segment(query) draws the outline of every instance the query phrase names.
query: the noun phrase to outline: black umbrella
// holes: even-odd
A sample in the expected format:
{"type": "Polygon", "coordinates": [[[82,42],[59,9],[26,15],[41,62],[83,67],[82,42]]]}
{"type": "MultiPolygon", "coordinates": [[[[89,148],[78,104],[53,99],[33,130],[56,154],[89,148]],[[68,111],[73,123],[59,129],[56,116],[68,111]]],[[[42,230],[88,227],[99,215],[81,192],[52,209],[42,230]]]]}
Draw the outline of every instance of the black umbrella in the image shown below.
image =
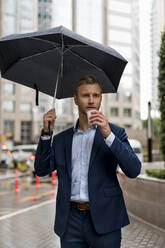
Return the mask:
{"type": "Polygon", "coordinates": [[[19,83],[60,99],[62,98],[73,97],[75,82],[86,74],[94,75],[101,81],[103,88],[103,93],[117,92],[120,79],[127,62],[118,52],[111,48],[90,40],[71,31],[62,26],[44,31],[22,34],[11,35],[0,39],[0,64],[1,76],[6,79],[19,83]]]}

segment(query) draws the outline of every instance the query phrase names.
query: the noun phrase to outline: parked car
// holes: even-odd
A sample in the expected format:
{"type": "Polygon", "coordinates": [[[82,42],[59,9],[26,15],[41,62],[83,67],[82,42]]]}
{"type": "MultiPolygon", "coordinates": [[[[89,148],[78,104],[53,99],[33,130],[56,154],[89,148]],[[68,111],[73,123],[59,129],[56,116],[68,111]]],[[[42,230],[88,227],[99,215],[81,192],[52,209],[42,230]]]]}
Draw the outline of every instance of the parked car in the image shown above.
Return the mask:
{"type": "Polygon", "coordinates": [[[9,150],[5,149],[4,148],[1,152],[0,163],[0,168],[8,168],[10,163],[10,158],[11,152],[9,150]]]}
{"type": "Polygon", "coordinates": [[[29,165],[28,165],[27,161],[31,155],[32,156],[35,152],[37,147],[37,144],[28,144],[26,145],[20,145],[14,146],[12,150],[11,151],[11,157],[10,168],[13,168],[17,166],[19,170],[24,171],[28,170],[29,169],[29,165]]]}
{"type": "Polygon", "coordinates": [[[143,162],[143,155],[142,146],[140,142],[138,140],[134,139],[129,139],[129,142],[133,150],[141,162],[143,162]]]}

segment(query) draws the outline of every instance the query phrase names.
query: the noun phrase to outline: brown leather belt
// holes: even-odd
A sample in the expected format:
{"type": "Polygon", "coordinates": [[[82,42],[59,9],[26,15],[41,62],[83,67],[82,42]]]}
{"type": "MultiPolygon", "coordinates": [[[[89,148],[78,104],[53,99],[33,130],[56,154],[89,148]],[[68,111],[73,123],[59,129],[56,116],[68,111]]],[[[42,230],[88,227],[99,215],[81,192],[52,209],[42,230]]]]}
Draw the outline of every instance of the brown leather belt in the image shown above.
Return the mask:
{"type": "Polygon", "coordinates": [[[89,202],[77,202],[71,201],[70,204],[71,207],[74,208],[78,209],[79,210],[85,211],[86,210],[90,210],[89,202]]]}

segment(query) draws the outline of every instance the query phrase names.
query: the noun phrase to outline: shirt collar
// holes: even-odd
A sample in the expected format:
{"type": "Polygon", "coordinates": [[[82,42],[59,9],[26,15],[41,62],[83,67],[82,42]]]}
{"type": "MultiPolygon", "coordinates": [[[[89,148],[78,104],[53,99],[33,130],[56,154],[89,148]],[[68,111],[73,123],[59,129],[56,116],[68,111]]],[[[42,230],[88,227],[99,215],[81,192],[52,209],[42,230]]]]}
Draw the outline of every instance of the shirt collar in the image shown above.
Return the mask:
{"type": "MultiPolygon", "coordinates": [[[[78,127],[79,119],[77,119],[74,125],[73,130],[75,132],[79,131],[78,130],[78,127]]],[[[93,125],[89,128],[94,129],[98,128],[97,127],[97,125],[93,125]]]]}

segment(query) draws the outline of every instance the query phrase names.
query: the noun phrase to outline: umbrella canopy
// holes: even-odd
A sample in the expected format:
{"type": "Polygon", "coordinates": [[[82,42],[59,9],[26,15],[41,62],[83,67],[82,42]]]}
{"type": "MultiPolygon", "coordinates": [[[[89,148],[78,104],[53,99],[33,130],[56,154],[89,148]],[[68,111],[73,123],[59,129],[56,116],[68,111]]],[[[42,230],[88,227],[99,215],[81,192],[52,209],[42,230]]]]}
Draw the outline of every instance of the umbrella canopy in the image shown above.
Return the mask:
{"type": "Polygon", "coordinates": [[[22,34],[11,35],[0,39],[0,64],[1,76],[4,78],[21,84],[38,90],[51,96],[54,96],[59,99],[69,97],[73,97],[75,82],[85,75],[94,75],[101,81],[103,88],[103,93],[113,93],[117,92],[118,87],[121,76],[127,63],[127,62],[118,52],[111,48],[88,39],[73,32],[62,26],[44,31],[22,34]]]}

